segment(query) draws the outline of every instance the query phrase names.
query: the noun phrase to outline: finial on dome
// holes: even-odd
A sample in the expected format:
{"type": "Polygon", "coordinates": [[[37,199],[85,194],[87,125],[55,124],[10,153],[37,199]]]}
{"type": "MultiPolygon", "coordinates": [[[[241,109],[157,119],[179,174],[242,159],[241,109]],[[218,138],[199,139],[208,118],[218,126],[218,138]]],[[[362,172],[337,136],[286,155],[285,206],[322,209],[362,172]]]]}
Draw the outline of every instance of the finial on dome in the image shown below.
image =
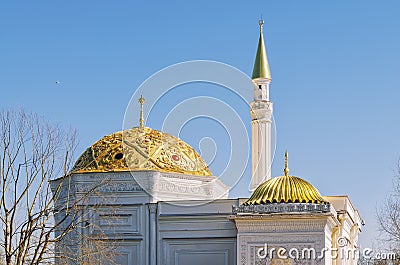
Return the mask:
{"type": "Polygon", "coordinates": [[[285,165],[284,172],[285,176],[289,176],[288,160],[288,152],[286,149],[285,156],[285,165]]]}
{"type": "Polygon", "coordinates": [[[140,105],[140,121],[139,119],[140,124],[140,128],[143,128],[144,126],[143,110],[143,106],[145,102],[145,98],[143,98],[142,94],[138,101],[140,105]]]}
{"type": "Polygon", "coordinates": [[[264,22],[263,17],[262,19],[262,15],[261,18],[258,22],[260,27],[260,32],[262,33],[264,22]]]}

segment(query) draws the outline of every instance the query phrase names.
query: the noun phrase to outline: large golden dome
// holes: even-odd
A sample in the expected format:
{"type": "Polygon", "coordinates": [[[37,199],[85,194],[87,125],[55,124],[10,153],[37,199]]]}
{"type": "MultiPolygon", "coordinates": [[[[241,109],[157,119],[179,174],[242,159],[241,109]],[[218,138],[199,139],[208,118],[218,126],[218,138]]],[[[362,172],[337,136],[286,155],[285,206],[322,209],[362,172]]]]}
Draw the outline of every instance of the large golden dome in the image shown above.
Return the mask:
{"type": "Polygon", "coordinates": [[[316,188],[308,182],[298,177],[285,175],[285,176],[276,177],[269,180],[260,185],[253,193],[251,197],[243,205],[255,205],[273,203],[303,203],[326,204],[329,202],[325,201],[316,188]]]}
{"type": "Polygon", "coordinates": [[[179,139],[169,134],[146,127],[136,127],[131,129],[114,133],[106,136],[101,139],[88,148],[78,159],[73,168],[72,173],[107,172],[115,172],[149,170],[187,174],[199,176],[212,176],[207,164],[203,160],[200,156],[191,146],[179,139]]]}

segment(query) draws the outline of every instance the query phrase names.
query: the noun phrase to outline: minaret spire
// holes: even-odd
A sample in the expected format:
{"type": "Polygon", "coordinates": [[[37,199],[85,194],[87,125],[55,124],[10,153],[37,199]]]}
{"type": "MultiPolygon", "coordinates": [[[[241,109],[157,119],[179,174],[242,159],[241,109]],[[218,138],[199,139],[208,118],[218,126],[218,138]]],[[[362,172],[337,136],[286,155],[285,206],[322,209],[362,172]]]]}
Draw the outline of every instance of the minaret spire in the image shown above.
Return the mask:
{"type": "Polygon", "coordinates": [[[273,105],[270,99],[269,94],[270,84],[272,80],[263,35],[263,30],[264,20],[262,19],[258,21],[259,27],[259,38],[252,78],[254,94],[254,100],[250,104],[250,109],[252,120],[252,177],[251,190],[255,189],[263,182],[271,178],[271,166],[272,160],[271,149],[271,133],[272,121],[273,105]]]}
{"type": "Polygon", "coordinates": [[[138,101],[140,105],[140,118],[139,120],[140,124],[140,128],[144,128],[144,123],[143,110],[143,106],[145,102],[145,100],[142,95],[141,96],[138,100],[138,101]]]}
{"type": "Polygon", "coordinates": [[[260,78],[272,80],[266,50],[264,42],[263,34],[263,30],[264,20],[262,19],[260,20],[259,21],[260,33],[257,51],[252,75],[252,79],[258,79],[260,78]]]}

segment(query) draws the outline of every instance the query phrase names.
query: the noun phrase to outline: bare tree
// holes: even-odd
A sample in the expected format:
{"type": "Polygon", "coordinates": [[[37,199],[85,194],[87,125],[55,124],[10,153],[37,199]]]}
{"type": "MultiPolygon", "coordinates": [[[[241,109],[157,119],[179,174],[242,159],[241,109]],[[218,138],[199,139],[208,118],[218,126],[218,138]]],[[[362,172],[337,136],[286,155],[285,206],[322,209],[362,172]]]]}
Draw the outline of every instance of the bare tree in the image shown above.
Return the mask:
{"type": "Polygon", "coordinates": [[[73,153],[76,147],[76,135],[74,131],[65,131],[59,126],[52,126],[43,119],[33,114],[28,114],[22,111],[17,112],[3,111],[0,115],[0,228],[0,264],[11,265],[54,263],[55,259],[68,261],[77,258],[76,253],[68,253],[68,247],[62,247],[71,235],[76,235],[72,244],[83,243],[89,247],[79,258],[79,263],[85,264],[102,264],[93,257],[98,257],[105,249],[103,242],[104,238],[99,237],[99,232],[96,238],[86,234],[75,232],[94,224],[87,223],[91,211],[82,210],[89,197],[96,191],[97,185],[88,192],[77,196],[70,191],[68,173],[72,165],[73,153]],[[52,178],[57,180],[50,185],[52,178]]]}
{"type": "Polygon", "coordinates": [[[381,260],[375,264],[400,264],[400,159],[399,159],[396,166],[394,179],[393,180],[393,191],[388,195],[383,204],[377,212],[377,217],[379,228],[381,232],[382,236],[382,240],[385,246],[385,249],[394,253],[396,257],[394,260],[381,260]]]}

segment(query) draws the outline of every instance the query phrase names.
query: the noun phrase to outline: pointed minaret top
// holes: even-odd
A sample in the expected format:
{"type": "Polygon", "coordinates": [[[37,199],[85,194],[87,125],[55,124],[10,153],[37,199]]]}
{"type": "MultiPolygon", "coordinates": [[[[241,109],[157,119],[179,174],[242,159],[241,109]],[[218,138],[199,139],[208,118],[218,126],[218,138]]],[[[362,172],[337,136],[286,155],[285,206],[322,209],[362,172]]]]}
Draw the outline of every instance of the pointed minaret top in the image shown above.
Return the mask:
{"type": "Polygon", "coordinates": [[[252,75],[252,79],[256,79],[260,78],[272,80],[268,61],[267,56],[265,45],[264,43],[263,32],[262,33],[264,21],[263,19],[259,20],[260,31],[260,35],[258,45],[256,57],[255,61],[252,75]]]}

